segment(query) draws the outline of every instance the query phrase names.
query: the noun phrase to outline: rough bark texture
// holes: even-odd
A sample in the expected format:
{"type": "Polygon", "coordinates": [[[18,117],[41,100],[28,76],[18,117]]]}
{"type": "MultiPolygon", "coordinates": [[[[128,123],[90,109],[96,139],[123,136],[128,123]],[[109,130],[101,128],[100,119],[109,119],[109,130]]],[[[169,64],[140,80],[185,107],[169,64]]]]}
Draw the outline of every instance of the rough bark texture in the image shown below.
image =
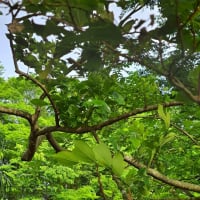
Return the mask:
{"type": "Polygon", "coordinates": [[[172,179],[171,179],[157,171],[157,170],[151,168],[147,168],[147,166],[130,157],[126,156],[124,159],[126,162],[135,167],[139,169],[142,168],[146,168],[147,174],[162,182],[180,189],[192,191],[196,192],[200,192],[200,186],[198,185],[185,182],[172,179]]]}

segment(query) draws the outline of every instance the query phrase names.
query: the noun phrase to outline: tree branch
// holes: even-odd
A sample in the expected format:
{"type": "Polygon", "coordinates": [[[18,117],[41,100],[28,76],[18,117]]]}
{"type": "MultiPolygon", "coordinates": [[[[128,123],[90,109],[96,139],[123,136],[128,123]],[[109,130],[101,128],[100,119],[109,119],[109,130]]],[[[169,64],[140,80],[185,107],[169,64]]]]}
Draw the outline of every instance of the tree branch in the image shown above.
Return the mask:
{"type": "Polygon", "coordinates": [[[3,113],[17,116],[21,117],[29,121],[30,124],[32,121],[32,117],[30,113],[20,110],[12,108],[8,108],[3,106],[0,106],[0,112],[3,113]]]}
{"type": "MultiPolygon", "coordinates": [[[[121,115],[114,118],[109,119],[106,121],[96,125],[90,126],[83,126],[75,128],[60,127],[52,126],[46,127],[37,132],[38,136],[40,135],[44,135],[50,132],[59,131],[69,133],[83,134],[84,133],[91,132],[95,131],[100,130],[105,127],[113,124],[119,121],[123,120],[138,114],[155,110],[158,108],[158,105],[149,105],[151,106],[147,106],[144,108],[139,108],[127,113],[121,115]]],[[[179,106],[184,104],[181,102],[169,102],[167,103],[163,103],[163,106],[166,107],[179,106]]]]}
{"type": "Polygon", "coordinates": [[[173,84],[184,92],[188,95],[190,99],[199,104],[200,104],[200,98],[199,100],[198,96],[193,95],[192,93],[180,80],[173,76],[169,77],[169,79],[173,84]]]}
{"type": "Polygon", "coordinates": [[[15,72],[20,75],[27,78],[27,79],[32,81],[35,84],[41,88],[41,89],[47,97],[49,100],[53,108],[55,115],[55,120],[56,126],[59,126],[59,112],[55,104],[47,90],[44,85],[37,80],[26,73],[23,72],[19,69],[15,53],[14,48],[14,46],[12,38],[12,34],[10,32],[9,42],[10,40],[10,45],[12,53],[15,69],[15,72]]]}
{"type": "Polygon", "coordinates": [[[46,133],[46,137],[48,141],[54,149],[56,152],[57,153],[63,150],[57,142],[52,135],[52,133],[48,133],[47,135],[46,133]]]}
{"type": "Polygon", "coordinates": [[[185,135],[195,144],[198,145],[198,142],[192,137],[194,136],[192,136],[186,131],[179,127],[175,124],[174,123],[170,123],[171,127],[172,126],[185,135]]]}
{"type": "Polygon", "coordinates": [[[131,16],[135,13],[140,10],[145,6],[143,5],[144,6],[139,6],[139,7],[131,11],[125,18],[120,21],[119,26],[122,26],[126,21],[126,20],[130,19],[131,16]]]}
{"type": "Polygon", "coordinates": [[[133,158],[128,156],[125,156],[124,159],[126,162],[138,169],[145,168],[146,168],[146,170],[147,174],[162,182],[163,182],[171,186],[173,186],[180,189],[192,191],[196,192],[200,192],[200,186],[195,184],[193,184],[186,182],[176,180],[168,178],[168,177],[162,174],[156,170],[152,168],[147,168],[147,166],[139,162],[133,158]]]}

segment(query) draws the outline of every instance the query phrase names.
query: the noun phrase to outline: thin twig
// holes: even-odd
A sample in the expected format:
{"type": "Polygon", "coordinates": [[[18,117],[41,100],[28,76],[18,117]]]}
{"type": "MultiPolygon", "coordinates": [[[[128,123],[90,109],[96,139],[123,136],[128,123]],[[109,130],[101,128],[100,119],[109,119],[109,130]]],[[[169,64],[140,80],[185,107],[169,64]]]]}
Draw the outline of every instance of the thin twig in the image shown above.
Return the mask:
{"type": "Polygon", "coordinates": [[[103,187],[103,185],[101,181],[101,175],[99,171],[99,167],[97,163],[96,168],[97,175],[99,187],[101,196],[103,199],[103,200],[107,200],[103,187]]]}
{"type": "Polygon", "coordinates": [[[126,21],[127,20],[135,13],[140,10],[145,6],[143,5],[144,6],[139,6],[138,8],[131,11],[125,18],[120,21],[119,26],[122,26],[126,21]]]}
{"type": "Polygon", "coordinates": [[[185,135],[195,144],[198,145],[198,142],[192,137],[194,136],[192,136],[186,131],[181,128],[175,124],[174,123],[170,123],[170,125],[171,125],[185,135]]]}

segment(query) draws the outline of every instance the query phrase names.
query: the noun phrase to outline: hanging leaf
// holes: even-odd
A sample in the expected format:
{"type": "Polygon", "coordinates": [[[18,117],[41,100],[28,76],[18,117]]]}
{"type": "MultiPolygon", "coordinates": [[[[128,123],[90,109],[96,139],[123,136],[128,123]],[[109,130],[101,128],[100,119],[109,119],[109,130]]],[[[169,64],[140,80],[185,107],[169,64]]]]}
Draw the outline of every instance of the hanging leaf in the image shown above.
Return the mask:
{"type": "Polygon", "coordinates": [[[126,166],[126,164],[123,157],[123,156],[119,153],[115,155],[114,156],[112,159],[112,169],[114,173],[118,176],[122,176],[120,175],[122,174],[124,169],[126,166]]]}
{"type": "Polygon", "coordinates": [[[111,153],[109,149],[106,144],[102,143],[98,144],[93,148],[93,151],[95,155],[95,157],[98,163],[104,166],[106,166],[110,168],[112,165],[112,158],[111,153]]]}
{"type": "Polygon", "coordinates": [[[84,142],[79,140],[80,141],[75,141],[75,148],[72,152],[79,158],[81,158],[79,159],[85,162],[92,163],[96,162],[95,161],[95,155],[92,149],[93,148],[90,148],[88,144],[84,142]]]}
{"type": "Polygon", "coordinates": [[[163,106],[162,105],[158,105],[158,112],[159,116],[165,123],[166,128],[168,129],[170,126],[170,115],[167,111],[165,115],[163,108],[163,106]]]}
{"type": "Polygon", "coordinates": [[[163,105],[160,105],[159,103],[158,107],[158,111],[159,117],[162,117],[160,118],[164,120],[165,118],[165,114],[163,109],[163,105]]]}
{"type": "Polygon", "coordinates": [[[68,166],[72,166],[78,163],[80,161],[76,158],[78,157],[73,156],[75,155],[71,153],[73,152],[67,151],[62,151],[58,153],[53,156],[53,159],[64,165],[68,166]]]}

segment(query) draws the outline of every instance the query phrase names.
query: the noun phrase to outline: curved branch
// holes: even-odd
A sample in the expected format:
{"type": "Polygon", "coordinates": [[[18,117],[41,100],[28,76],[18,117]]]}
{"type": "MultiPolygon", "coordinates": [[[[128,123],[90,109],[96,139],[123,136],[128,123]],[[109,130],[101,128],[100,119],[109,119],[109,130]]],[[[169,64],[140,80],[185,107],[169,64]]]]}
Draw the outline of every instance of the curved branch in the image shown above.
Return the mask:
{"type": "Polygon", "coordinates": [[[48,133],[47,135],[46,133],[46,137],[48,141],[54,149],[56,152],[56,153],[62,151],[63,150],[59,145],[52,135],[52,133],[48,133]]]}
{"type": "Polygon", "coordinates": [[[169,79],[173,84],[184,92],[188,95],[190,99],[199,104],[200,104],[200,100],[198,96],[193,95],[192,93],[180,80],[173,76],[172,76],[170,77],[169,78],[169,79]]]}
{"type": "MultiPolygon", "coordinates": [[[[108,119],[108,120],[96,125],[90,126],[83,126],[75,128],[62,127],[52,126],[46,127],[37,132],[38,135],[44,135],[50,132],[59,131],[69,133],[83,134],[84,133],[91,132],[95,131],[100,130],[105,127],[113,124],[119,121],[126,119],[135,115],[140,114],[146,112],[152,111],[158,109],[158,105],[151,105],[143,108],[139,108],[127,113],[121,115],[114,118],[108,119]]],[[[179,106],[184,104],[181,102],[167,102],[169,103],[164,103],[163,106],[166,107],[179,106]]]]}
{"type": "Polygon", "coordinates": [[[14,48],[14,46],[12,38],[12,33],[9,38],[11,50],[12,52],[15,69],[15,72],[20,75],[28,79],[29,80],[30,80],[35,84],[41,88],[41,89],[47,97],[49,100],[53,108],[55,115],[55,120],[56,126],[59,126],[59,112],[55,104],[47,90],[43,84],[42,84],[37,80],[26,73],[23,72],[19,69],[15,53],[14,48]]]}
{"type": "Polygon", "coordinates": [[[30,124],[32,121],[32,115],[29,113],[25,111],[20,110],[12,108],[8,108],[3,106],[0,106],[0,113],[3,113],[17,116],[21,117],[29,121],[30,124]]]}
{"type": "Polygon", "coordinates": [[[130,157],[126,156],[125,156],[124,160],[131,165],[138,169],[145,168],[146,168],[146,170],[147,174],[162,182],[163,182],[171,186],[173,186],[180,189],[192,191],[196,192],[200,192],[200,185],[198,185],[182,181],[180,181],[168,178],[168,177],[162,174],[158,171],[152,168],[147,168],[147,166],[130,157]]]}

